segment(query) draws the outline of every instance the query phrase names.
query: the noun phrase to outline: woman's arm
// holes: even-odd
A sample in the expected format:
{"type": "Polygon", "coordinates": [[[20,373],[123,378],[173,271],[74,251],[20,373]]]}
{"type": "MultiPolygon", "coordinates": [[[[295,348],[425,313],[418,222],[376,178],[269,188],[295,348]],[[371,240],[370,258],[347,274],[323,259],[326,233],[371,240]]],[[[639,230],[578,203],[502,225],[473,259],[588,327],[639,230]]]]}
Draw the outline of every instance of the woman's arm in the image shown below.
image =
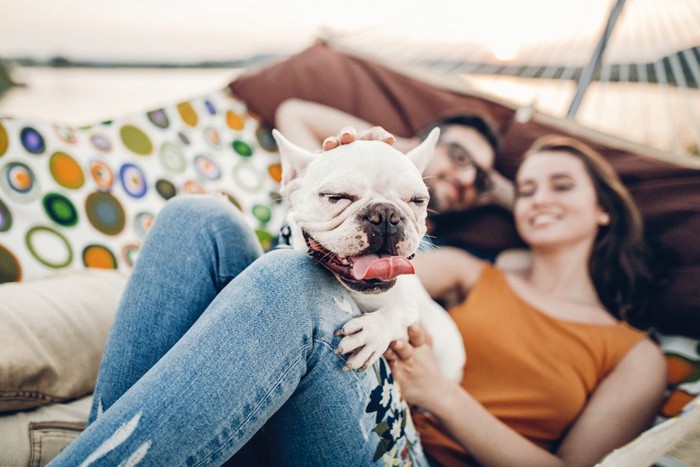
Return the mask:
{"type": "Polygon", "coordinates": [[[612,450],[626,444],[650,426],[663,396],[666,382],[666,364],[663,356],[656,344],[649,340],[644,340],[635,345],[604,380],[598,386],[584,410],[572,427],[558,450],[558,455],[570,461],[572,465],[592,465],[612,450]]]}
{"type": "Polygon", "coordinates": [[[471,289],[478,279],[483,268],[483,261],[473,256],[460,248],[450,247],[441,247],[418,254],[412,261],[417,275],[432,298],[438,298],[457,289],[461,294],[465,294],[471,289]]]}
{"type": "Polygon", "coordinates": [[[277,128],[293,143],[310,150],[320,150],[322,141],[329,135],[335,135],[342,127],[352,126],[360,130],[373,126],[367,122],[352,115],[331,107],[309,101],[293,98],[284,101],[278,107],[275,114],[275,123],[277,128]]]}

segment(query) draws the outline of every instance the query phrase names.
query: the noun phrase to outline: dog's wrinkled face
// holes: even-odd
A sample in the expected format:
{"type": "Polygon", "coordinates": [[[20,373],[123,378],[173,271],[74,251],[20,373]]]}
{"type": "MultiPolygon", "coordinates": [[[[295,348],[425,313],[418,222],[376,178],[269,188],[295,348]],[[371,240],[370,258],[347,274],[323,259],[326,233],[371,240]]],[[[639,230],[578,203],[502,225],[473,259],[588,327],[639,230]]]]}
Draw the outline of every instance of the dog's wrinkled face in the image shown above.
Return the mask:
{"type": "Polygon", "coordinates": [[[398,275],[414,273],[410,261],[425,233],[425,222],[429,197],[420,172],[431,155],[437,136],[437,131],[420,146],[406,156],[385,143],[377,141],[358,141],[315,155],[292,145],[275,130],[274,134],[280,148],[283,170],[282,192],[289,200],[291,208],[288,220],[292,231],[294,248],[307,252],[335,274],[338,279],[350,289],[365,293],[377,293],[385,291],[393,286],[398,275]]]}

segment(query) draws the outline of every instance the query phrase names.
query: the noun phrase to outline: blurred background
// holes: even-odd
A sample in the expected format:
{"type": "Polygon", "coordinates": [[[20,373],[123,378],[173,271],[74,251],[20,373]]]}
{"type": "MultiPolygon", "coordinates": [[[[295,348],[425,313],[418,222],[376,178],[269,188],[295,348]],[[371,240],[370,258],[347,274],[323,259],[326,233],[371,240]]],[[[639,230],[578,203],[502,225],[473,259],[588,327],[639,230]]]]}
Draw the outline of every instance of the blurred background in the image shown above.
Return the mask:
{"type": "Polygon", "coordinates": [[[265,2],[236,0],[147,0],[0,0],[0,115],[40,118],[72,125],[89,124],[191,98],[222,87],[243,72],[291,56],[321,39],[340,49],[422,76],[428,76],[467,90],[474,89],[526,108],[531,108],[682,157],[700,157],[700,0],[465,0],[401,1],[269,0],[265,2]]]}

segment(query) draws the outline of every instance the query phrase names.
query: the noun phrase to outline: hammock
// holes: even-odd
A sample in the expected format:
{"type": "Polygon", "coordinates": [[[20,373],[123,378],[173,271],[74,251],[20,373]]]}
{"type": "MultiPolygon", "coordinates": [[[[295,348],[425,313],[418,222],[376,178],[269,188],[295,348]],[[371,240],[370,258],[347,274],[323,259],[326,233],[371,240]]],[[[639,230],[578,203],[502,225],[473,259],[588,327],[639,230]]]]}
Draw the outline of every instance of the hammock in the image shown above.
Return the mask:
{"type": "MultiPolygon", "coordinates": [[[[607,10],[600,10],[599,24],[591,25],[590,33],[566,39],[524,44],[515,50],[499,50],[497,45],[467,41],[437,42],[399,37],[376,29],[357,32],[325,31],[325,39],[339,49],[352,51],[375,61],[450,80],[456,85],[479,89],[521,106],[531,105],[547,115],[574,120],[580,124],[679,156],[700,156],[700,2],[692,0],[611,0],[607,10]]],[[[568,17],[557,17],[557,21],[577,25],[578,18],[589,5],[571,4],[568,17]]],[[[503,35],[514,34],[504,29],[503,35]]]]}
{"type": "MultiPolygon", "coordinates": [[[[495,167],[506,176],[513,177],[521,154],[540,135],[555,133],[570,135],[581,139],[602,153],[618,172],[639,205],[645,220],[648,238],[668,269],[668,283],[656,297],[653,325],[662,332],[700,337],[700,296],[697,291],[700,274],[700,242],[696,241],[700,226],[700,160],[678,156],[584,127],[571,120],[556,118],[488,96],[461,86],[459,92],[445,83],[438,87],[428,82],[426,76],[416,79],[417,74],[400,73],[375,61],[336,51],[335,45],[318,44],[287,60],[250,72],[231,83],[230,88],[235,95],[245,100],[250,110],[272,127],[276,108],[283,100],[294,97],[314,101],[337,108],[384,127],[398,135],[412,136],[425,125],[442,115],[487,112],[496,121],[503,135],[503,142],[495,167]]],[[[435,234],[444,242],[458,246],[469,246],[497,251],[522,245],[514,228],[511,215],[496,207],[485,207],[469,212],[435,218],[435,234]]]]}

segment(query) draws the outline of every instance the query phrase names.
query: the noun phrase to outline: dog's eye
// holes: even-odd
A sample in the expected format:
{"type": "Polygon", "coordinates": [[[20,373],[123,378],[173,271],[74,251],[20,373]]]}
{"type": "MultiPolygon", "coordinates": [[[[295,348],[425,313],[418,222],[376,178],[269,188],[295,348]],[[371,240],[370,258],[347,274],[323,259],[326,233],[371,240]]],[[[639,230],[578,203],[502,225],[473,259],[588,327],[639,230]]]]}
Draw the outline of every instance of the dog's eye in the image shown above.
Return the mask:
{"type": "Polygon", "coordinates": [[[343,200],[347,200],[352,202],[356,200],[355,197],[346,193],[322,193],[318,194],[332,204],[335,204],[343,200]]]}
{"type": "Polygon", "coordinates": [[[412,198],[411,198],[410,202],[419,206],[420,206],[427,202],[427,198],[420,196],[416,196],[412,198]]]}

